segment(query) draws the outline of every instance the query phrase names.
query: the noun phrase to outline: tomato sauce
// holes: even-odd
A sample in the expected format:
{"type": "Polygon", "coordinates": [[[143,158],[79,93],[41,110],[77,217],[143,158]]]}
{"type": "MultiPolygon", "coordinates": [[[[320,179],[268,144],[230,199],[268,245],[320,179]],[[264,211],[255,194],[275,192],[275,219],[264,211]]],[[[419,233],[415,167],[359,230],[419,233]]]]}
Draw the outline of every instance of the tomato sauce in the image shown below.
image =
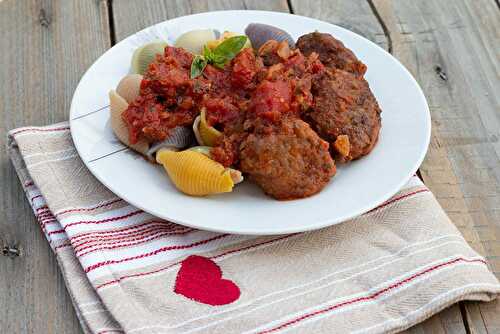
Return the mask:
{"type": "MultiPolygon", "coordinates": [[[[222,131],[225,135],[230,136],[236,124],[242,125],[246,121],[257,118],[272,122],[278,121],[282,115],[297,115],[311,105],[312,97],[310,92],[311,76],[321,71],[321,64],[314,55],[306,58],[297,50],[283,53],[276,59],[281,59],[281,63],[265,67],[261,58],[250,48],[243,49],[237,56],[222,69],[211,65],[206,66],[201,76],[191,79],[190,72],[193,55],[183,49],[167,46],[163,55],[158,55],[156,60],[150,65],[141,84],[140,95],[121,116],[128,126],[130,141],[132,145],[142,138],[150,142],[165,140],[172,129],[178,126],[190,126],[201,111],[205,110],[208,124],[222,131]]],[[[218,150],[219,160],[223,160],[226,166],[236,159],[229,152],[235,148],[227,139],[225,144],[221,142],[222,149],[218,150]]]]}
{"type": "Polygon", "coordinates": [[[255,113],[256,116],[265,118],[271,121],[277,121],[281,116],[281,114],[291,111],[292,90],[290,81],[281,81],[283,80],[273,81],[265,80],[258,85],[253,94],[251,102],[251,112],[255,113]]]}

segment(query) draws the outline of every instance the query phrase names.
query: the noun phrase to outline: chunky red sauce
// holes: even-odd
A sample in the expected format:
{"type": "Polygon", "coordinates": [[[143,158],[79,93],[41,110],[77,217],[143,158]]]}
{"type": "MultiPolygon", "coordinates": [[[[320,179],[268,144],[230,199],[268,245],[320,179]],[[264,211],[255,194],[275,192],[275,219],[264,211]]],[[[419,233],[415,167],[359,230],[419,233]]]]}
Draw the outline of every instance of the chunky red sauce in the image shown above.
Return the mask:
{"type": "Polygon", "coordinates": [[[263,55],[256,56],[252,49],[243,49],[223,70],[208,64],[202,75],[194,79],[190,79],[190,69],[193,56],[182,48],[166,47],[164,55],[160,56],[150,66],[142,82],[140,95],[123,114],[123,119],[127,123],[131,144],[136,143],[141,137],[150,142],[165,140],[173,127],[191,125],[201,110],[205,110],[208,124],[224,132],[224,136],[213,151],[216,160],[227,166],[233,164],[237,159],[236,149],[242,135],[235,132],[234,128],[241,128],[253,119],[261,119],[267,122],[275,122],[285,115],[298,115],[312,104],[311,85],[311,76],[323,70],[315,53],[306,58],[297,50],[291,51],[282,45],[268,48],[267,52],[273,53],[270,58],[263,55]],[[263,59],[272,59],[273,64],[264,65],[263,59]]]}
{"type": "Polygon", "coordinates": [[[257,87],[253,93],[251,101],[251,112],[255,113],[256,116],[265,118],[272,121],[277,121],[283,113],[291,112],[292,91],[291,82],[280,80],[275,81],[263,80],[257,87]]]}

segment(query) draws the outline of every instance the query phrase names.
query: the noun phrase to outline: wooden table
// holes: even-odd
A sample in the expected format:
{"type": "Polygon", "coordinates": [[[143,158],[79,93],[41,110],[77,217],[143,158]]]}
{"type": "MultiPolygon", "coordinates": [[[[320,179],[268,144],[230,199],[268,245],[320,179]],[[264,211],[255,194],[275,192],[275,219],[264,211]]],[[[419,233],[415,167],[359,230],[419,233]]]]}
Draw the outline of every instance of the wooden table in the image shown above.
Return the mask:
{"type": "MultiPolygon", "coordinates": [[[[37,224],[6,153],[5,134],[7,130],[24,125],[43,125],[68,119],[69,106],[73,92],[81,76],[96,58],[118,41],[151,24],[179,16],[200,12],[227,9],[256,9],[288,12],[313,17],[345,27],[372,40],[393,54],[412,72],[427,96],[433,119],[432,141],[426,159],[420,169],[421,176],[473,248],[486,257],[496,275],[500,278],[500,82],[499,78],[500,38],[500,13],[498,0],[329,0],[321,1],[287,0],[157,0],[0,0],[0,139],[0,247],[13,246],[20,249],[20,256],[0,256],[0,333],[80,333],[81,330],[56,262],[37,224]]],[[[500,333],[500,301],[489,303],[464,302],[454,305],[407,331],[413,333],[500,333]]]]}

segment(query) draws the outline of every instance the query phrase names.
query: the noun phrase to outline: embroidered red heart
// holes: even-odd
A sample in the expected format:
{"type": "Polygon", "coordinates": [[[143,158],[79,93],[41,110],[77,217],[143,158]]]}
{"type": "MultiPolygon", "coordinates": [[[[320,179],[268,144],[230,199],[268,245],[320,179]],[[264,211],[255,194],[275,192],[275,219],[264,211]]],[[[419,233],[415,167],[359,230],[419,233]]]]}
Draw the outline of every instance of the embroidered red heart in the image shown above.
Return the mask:
{"type": "Polygon", "coordinates": [[[213,261],[204,257],[195,255],[191,255],[181,262],[181,267],[176,278],[174,292],[201,303],[212,305],[223,305],[231,303],[238,299],[240,295],[240,289],[232,280],[222,279],[222,272],[219,266],[213,261]]]}

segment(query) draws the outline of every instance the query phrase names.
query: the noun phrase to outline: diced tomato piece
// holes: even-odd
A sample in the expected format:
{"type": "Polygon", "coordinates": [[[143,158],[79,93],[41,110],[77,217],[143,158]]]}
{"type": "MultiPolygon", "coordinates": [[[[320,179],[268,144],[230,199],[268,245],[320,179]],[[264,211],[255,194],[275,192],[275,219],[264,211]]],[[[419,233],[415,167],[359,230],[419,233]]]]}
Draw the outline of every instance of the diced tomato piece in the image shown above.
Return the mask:
{"type": "Polygon", "coordinates": [[[257,86],[252,97],[250,110],[254,112],[256,116],[265,118],[273,121],[277,121],[283,113],[290,111],[292,95],[291,85],[289,81],[283,81],[279,80],[274,82],[266,80],[257,86]]]}

